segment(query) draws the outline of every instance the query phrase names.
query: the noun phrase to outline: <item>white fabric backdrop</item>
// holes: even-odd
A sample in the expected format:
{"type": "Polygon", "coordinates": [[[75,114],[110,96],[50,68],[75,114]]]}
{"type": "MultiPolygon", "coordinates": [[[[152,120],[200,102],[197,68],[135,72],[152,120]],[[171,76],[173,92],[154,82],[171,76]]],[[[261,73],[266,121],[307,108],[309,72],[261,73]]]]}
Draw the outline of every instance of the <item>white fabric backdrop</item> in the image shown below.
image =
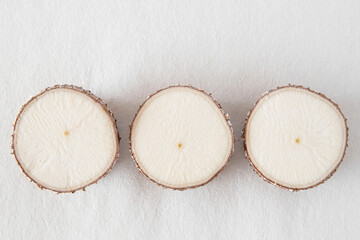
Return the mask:
{"type": "Polygon", "coordinates": [[[240,1],[236,0],[180,1],[151,0],[145,1],[108,1],[0,0],[0,82],[1,90],[0,113],[0,239],[358,239],[360,234],[360,160],[360,113],[360,2],[355,0],[308,1],[268,0],[240,1]],[[146,179],[136,168],[128,151],[128,127],[139,104],[155,90],[176,83],[191,84],[212,93],[230,115],[238,141],[246,114],[256,99],[266,90],[289,83],[303,85],[324,93],[338,103],[349,120],[350,133],[349,146],[345,160],[336,173],[328,182],[315,189],[297,193],[291,193],[266,183],[253,172],[245,158],[241,140],[236,142],[235,153],[226,169],[207,186],[182,192],[162,189],[146,179]],[[10,152],[11,126],[22,104],[45,87],[63,83],[81,85],[103,99],[115,113],[121,137],[121,156],[109,175],[83,192],[59,195],[39,189],[24,176],[10,152]]]}

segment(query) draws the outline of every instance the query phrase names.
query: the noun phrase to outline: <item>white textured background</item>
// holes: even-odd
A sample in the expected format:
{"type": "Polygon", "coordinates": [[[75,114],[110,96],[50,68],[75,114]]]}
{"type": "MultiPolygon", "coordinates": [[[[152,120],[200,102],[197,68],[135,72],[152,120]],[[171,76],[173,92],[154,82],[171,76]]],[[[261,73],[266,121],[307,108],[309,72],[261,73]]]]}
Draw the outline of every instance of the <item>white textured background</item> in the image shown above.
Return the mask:
{"type": "Polygon", "coordinates": [[[356,0],[302,1],[276,0],[250,1],[226,0],[190,1],[180,0],[118,1],[94,0],[74,1],[33,0],[29,1],[0,0],[0,84],[1,90],[0,113],[0,239],[232,239],[359,239],[360,235],[360,39],[360,2],[356,0]],[[253,172],[245,158],[241,140],[236,142],[235,154],[223,172],[208,185],[197,189],[181,192],[162,189],[146,179],[136,168],[128,151],[128,127],[139,104],[155,90],[175,83],[188,83],[211,92],[231,116],[237,140],[239,139],[246,114],[256,99],[266,90],[289,83],[303,85],[324,93],[338,103],[349,120],[350,133],[349,146],[345,160],[336,173],[328,182],[315,189],[297,193],[291,193],[266,183],[253,172]],[[11,127],[22,104],[45,87],[63,83],[81,85],[103,99],[115,113],[121,137],[121,157],[108,176],[83,192],[59,195],[39,189],[24,176],[10,152],[11,127]]]}

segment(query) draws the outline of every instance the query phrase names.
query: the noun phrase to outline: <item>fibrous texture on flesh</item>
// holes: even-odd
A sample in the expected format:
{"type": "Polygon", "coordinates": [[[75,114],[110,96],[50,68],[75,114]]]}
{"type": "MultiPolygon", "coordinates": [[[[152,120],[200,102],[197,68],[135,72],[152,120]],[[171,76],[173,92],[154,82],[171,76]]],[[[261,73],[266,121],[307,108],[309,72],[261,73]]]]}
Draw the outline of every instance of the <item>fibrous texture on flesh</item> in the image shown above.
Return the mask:
{"type": "Polygon", "coordinates": [[[130,142],[132,155],[139,169],[150,179],[160,185],[174,189],[185,189],[202,185],[210,181],[225,165],[231,156],[233,149],[233,132],[227,117],[217,103],[206,93],[190,86],[173,86],[161,90],[149,97],[139,109],[131,125],[130,142]]]}
{"type": "Polygon", "coordinates": [[[118,148],[119,138],[114,117],[101,100],[89,92],[75,86],[63,85],[47,89],[25,104],[18,115],[14,128],[12,147],[15,157],[25,174],[40,187],[59,192],[73,192],[79,189],[83,189],[90,184],[95,182],[100,178],[105,175],[115,162],[118,154],[118,148]]]}
{"type": "Polygon", "coordinates": [[[302,87],[289,85],[266,93],[255,105],[249,114],[244,129],[244,143],[247,156],[256,171],[269,182],[291,190],[300,190],[314,187],[328,179],[335,171],[344,157],[347,142],[348,130],[345,118],[337,105],[323,95],[302,87]]]}

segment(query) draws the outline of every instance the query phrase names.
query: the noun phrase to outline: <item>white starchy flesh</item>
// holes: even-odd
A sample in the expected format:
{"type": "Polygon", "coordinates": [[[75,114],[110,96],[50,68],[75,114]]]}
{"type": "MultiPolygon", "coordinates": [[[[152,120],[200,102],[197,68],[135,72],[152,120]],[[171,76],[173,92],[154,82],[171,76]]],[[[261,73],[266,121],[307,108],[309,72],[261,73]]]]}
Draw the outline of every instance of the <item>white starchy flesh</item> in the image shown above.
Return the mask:
{"type": "Polygon", "coordinates": [[[347,128],[345,120],[342,114],[334,104],[327,99],[309,90],[297,87],[286,87],[274,91],[269,94],[264,96],[257,104],[251,113],[246,126],[246,131],[245,141],[249,158],[256,169],[273,182],[291,189],[299,189],[311,187],[319,183],[323,180],[337,167],[343,156],[346,147],[347,135],[347,128]]]}
{"type": "Polygon", "coordinates": [[[136,161],[141,170],[151,179],[157,183],[164,186],[176,189],[180,189],[202,185],[212,179],[225,165],[232,153],[233,141],[233,137],[232,130],[224,116],[224,114],[212,99],[206,94],[190,87],[179,86],[168,88],[159,92],[146,101],[137,114],[132,125],[131,136],[131,150],[136,161]]]}
{"type": "Polygon", "coordinates": [[[26,174],[40,186],[59,192],[69,192],[84,187],[101,177],[112,165],[117,154],[117,132],[112,120],[101,104],[82,92],[64,88],[56,88],[42,94],[27,104],[17,121],[13,145],[16,157],[26,174]]]}

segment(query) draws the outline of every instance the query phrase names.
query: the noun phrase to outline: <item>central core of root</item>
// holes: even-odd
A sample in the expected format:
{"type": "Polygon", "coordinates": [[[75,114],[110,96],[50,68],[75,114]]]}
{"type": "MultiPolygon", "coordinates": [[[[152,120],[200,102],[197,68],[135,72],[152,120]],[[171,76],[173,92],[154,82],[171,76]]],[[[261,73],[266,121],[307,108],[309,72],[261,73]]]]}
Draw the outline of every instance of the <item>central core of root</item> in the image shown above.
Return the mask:
{"type": "Polygon", "coordinates": [[[64,132],[64,136],[68,136],[69,134],[69,133],[66,129],[64,132]]]}
{"type": "Polygon", "coordinates": [[[181,143],[177,143],[179,144],[177,145],[179,149],[183,146],[182,145],[181,143]]]}
{"type": "Polygon", "coordinates": [[[300,144],[300,138],[296,138],[295,141],[297,144],[300,144]]]}

